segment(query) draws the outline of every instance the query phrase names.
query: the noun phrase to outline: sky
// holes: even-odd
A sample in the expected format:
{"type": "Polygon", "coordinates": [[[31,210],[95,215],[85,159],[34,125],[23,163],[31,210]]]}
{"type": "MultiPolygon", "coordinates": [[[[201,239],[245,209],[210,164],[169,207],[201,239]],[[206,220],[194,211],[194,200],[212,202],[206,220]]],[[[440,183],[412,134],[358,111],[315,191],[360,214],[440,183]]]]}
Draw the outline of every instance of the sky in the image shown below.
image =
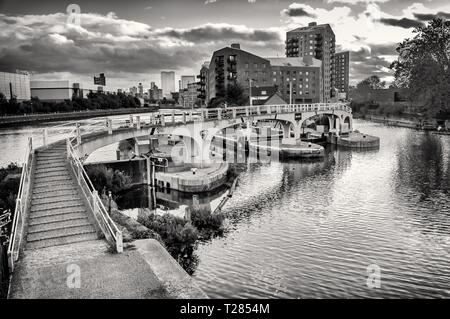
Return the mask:
{"type": "Polygon", "coordinates": [[[151,81],[160,84],[160,71],[174,70],[177,75],[197,75],[203,62],[208,61],[214,51],[236,42],[242,44],[240,48],[265,57],[285,56],[284,44],[286,31],[306,25],[310,22],[329,23],[333,29],[336,36],[337,50],[349,50],[351,55],[350,79],[352,85],[375,73],[388,82],[393,80],[389,65],[396,57],[395,47],[404,39],[414,37],[414,27],[423,25],[435,16],[450,18],[450,2],[446,0],[427,0],[420,2],[413,0],[308,0],[304,1],[268,0],[93,0],[74,0],[76,14],[69,14],[67,10],[72,1],[0,0],[0,71],[26,70],[32,72],[32,79],[79,81],[92,84],[94,75],[105,72],[108,87],[115,89],[136,86],[140,81],[148,88],[151,81]]]}

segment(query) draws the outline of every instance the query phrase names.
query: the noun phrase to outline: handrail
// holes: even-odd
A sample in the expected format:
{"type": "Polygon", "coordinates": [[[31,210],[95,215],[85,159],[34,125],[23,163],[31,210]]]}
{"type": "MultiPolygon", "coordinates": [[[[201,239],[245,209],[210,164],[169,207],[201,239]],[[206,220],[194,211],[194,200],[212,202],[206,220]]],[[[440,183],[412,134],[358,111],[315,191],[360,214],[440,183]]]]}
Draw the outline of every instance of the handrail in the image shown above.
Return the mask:
{"type": "Polygon", "coordinates": [[[67,147],[67,157],[77,180],[88,202],[99,225],[107,240],[108,240],[114,244],[117,252],[123,252],[123,240],[122,233],[114,222],[110,217],[91,181],[82,164],[76,155],[71,141],[68,137],[66,141],[67,147]],[[82,184],[86,184],[87,188],[87,194],[82,184]]]}
{"type": "Polygon", "coordinates": [[[21,175],[17,198],[15,207],[10,239],[7,252],[8,259],[8,263],[11,273],[14,269],[14,265],[18,258],[21,244],[24,224],[24,215],[26,210],[28,199],[28,194],[32,167],[33,151],[32,140],[30,136],[28,139],[27,150],[23,162],[21,175]],[[18,231],[20,231],[20,235],[18,235],[18,231]]]}

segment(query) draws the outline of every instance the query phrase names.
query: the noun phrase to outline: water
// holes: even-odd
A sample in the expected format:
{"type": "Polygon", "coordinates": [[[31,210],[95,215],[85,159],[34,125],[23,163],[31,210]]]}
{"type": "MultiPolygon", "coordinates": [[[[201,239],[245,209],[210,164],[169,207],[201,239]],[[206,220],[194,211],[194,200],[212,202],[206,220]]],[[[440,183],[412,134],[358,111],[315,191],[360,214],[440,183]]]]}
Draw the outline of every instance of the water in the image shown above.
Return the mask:
{"type": "MultiPolygon", "coordinates": [[[[328,147],[325,160],[306,163],[296,162],[240,165],[242,172],[234,195],[222,210],[229,216],[224,235],[199,244],[195,252],[198,262],[193,276],[204,291],[212,298],[235,298],[259,297],[278,298],[417,297],[450,297],[450,136],[439,136],[402,128],[389,127],[362,121],[355,121],[355,129],[381,137],[380,150],[361,152],[328,147]],[[368,265],[377,265],[381,271],[381,288],[367,287],[367,269],[368,265]]],[[[1,162],[14,157],[10,154],[5,154],[3,150],[20,148],[22,129],[12,130],[6,134],[0,130],[1,162]]]]}

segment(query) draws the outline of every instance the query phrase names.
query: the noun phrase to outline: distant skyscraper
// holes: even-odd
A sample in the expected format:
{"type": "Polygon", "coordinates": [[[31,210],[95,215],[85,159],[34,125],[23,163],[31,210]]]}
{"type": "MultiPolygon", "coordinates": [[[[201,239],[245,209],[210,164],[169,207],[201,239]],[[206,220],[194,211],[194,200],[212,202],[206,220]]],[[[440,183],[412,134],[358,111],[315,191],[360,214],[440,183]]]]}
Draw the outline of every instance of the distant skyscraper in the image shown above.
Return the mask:
{"type": "Polygon", "coordinates": [[[335,85],[334,77],[335,35],[329,24],[324,24],[318,25],[314,21],[306,27],[301,27],[288,32],[286,35],[286,57],[298,57],[311,56],[322,61],[322,65],[321,98],[323,102],[329,102],[333,94],[335,85]]]}
{"type": "Polygon", "coordinates": [[[176,91],[175,90],[175,72],[171,71],[162,71],[161,74],[161,81],[163,96],[167,98],[171,98],[171,93],[176,91]]]}
{"type": "Polygon", "coordinates": [[[340,93],[345,93],[347,99],[349,91],[349,69],[350,55],[348,51],[343,52],[335,53],[335,85],[336,89],[338,89],[340,93]]]}
{"type": "Polygon", "coordinates": [[[143,86],[142,83],[139,83],[138,88],[138,92],[140,96],[142,96],[144,92],[143,86]]]}
{"type": "Polygon", "coordinates": [[[180,90],[187,89],[189,83],[194,83],[196,82],[195,77],[194,75],[190,76],[181,76],[181,81],[180,90]]]}

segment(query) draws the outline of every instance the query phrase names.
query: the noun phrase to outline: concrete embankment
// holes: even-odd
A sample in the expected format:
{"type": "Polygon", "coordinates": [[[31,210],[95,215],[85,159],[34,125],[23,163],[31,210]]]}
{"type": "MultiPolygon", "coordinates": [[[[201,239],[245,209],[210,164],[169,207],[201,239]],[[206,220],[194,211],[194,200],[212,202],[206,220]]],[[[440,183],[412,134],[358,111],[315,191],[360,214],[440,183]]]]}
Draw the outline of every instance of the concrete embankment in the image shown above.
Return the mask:
{"type": "Polygon", "coordinates": [[[207,167],[186,171],[169,173],[157,172],[155,176],[157,186],[173,189],[184,192],[203,192],[210,191],[222,185],[226,181],[228,169],[229,167],[227,163],[215,163],[207,165],[209,166],[207,167]]]}
{"type": "Polygon", "coordinates": [[[329,142],[330,143],[345,147],[351,148],[362,149],[370,149],[379,148],[380,144],[380,138],[375,136],[370,135],[357,132],[351,132],[347,135],[339,136],[332,136],[328,138],[329,142]]]}
{"type": "Polygon", "coordinates": [[[13,116],[4,116],[0,117],[0,125],[4,127],[9,126],[17,126],[45,122],[49,122],[67,120],[74,120],[91,118],[96,117],[111,116],[115,115],[132,114],[145,113],[150,112],[154,112],[158,109],[155,107],[149,107],[147,108],[129,108],[113,109],[91,110],[75,112],[56,113],[36,114],[29,114],[13,116]]]}

